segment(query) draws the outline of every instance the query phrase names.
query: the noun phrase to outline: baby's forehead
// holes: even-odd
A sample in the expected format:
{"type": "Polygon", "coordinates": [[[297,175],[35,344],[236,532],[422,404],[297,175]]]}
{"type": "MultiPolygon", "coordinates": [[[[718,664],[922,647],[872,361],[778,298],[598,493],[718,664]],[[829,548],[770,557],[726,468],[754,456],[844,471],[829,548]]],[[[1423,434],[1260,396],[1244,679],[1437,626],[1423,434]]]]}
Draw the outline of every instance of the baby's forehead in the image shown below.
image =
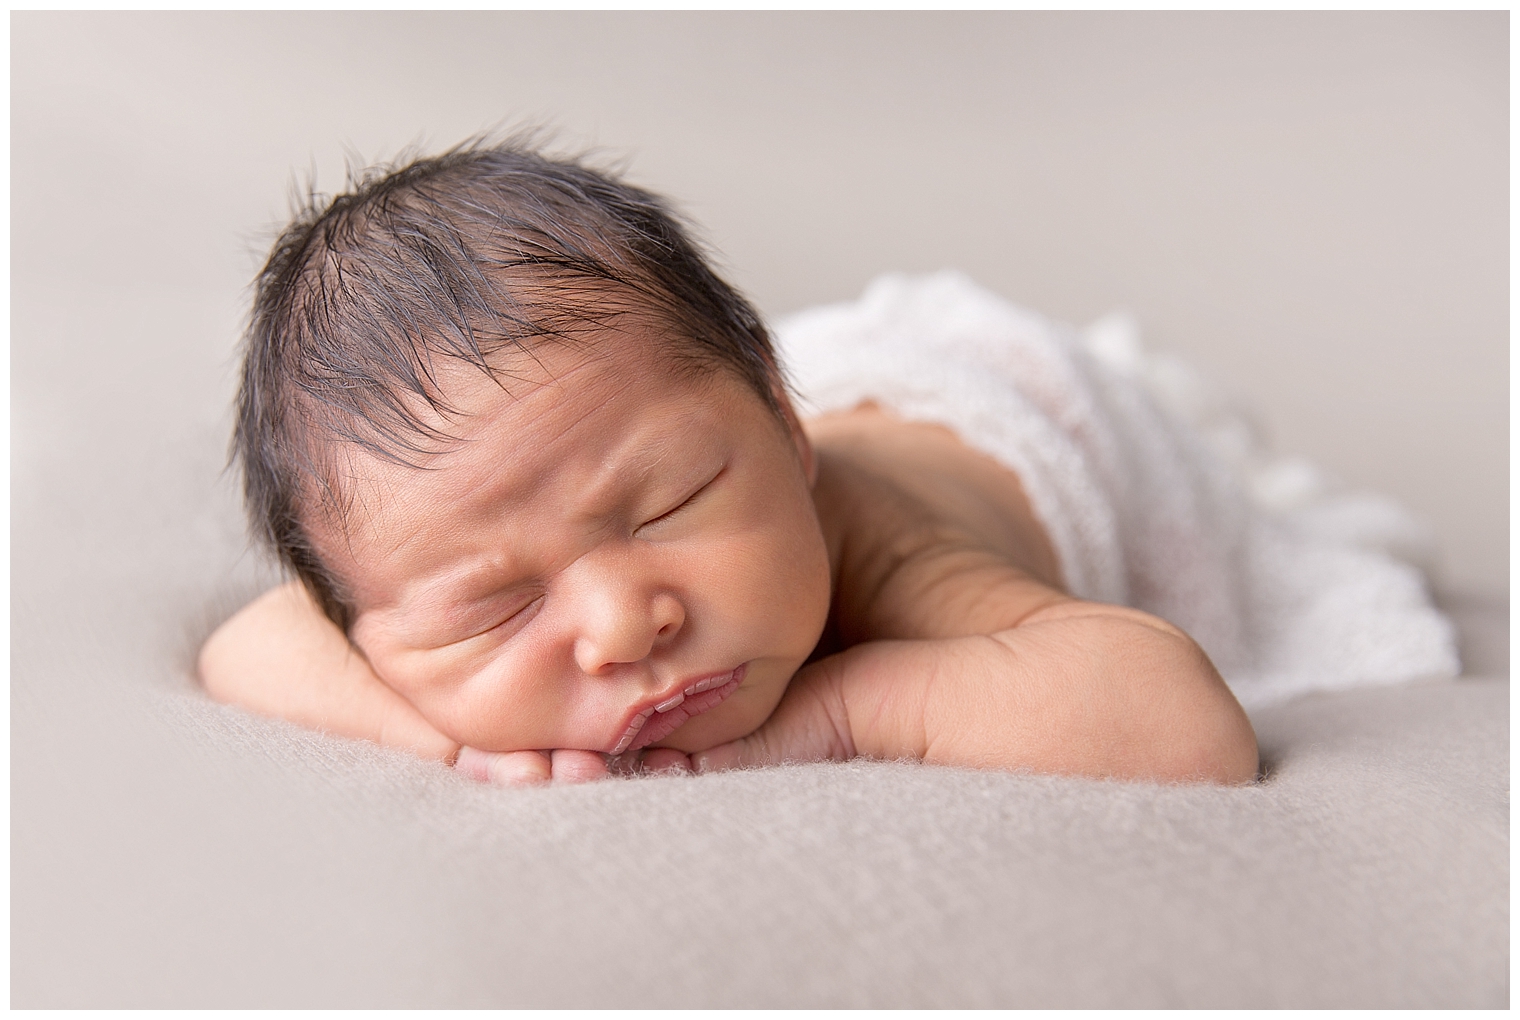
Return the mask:
{"type": "MultiPolygon", "coordinates": [[[[357,511],[368,517],[395,502],[397,494],[432,489],[461,472],[508,472],[546,447],[565,454],[593,445],[606,448],[620,438],[607,430],[644,434],[645,419],[656,417],[678,435],[686,420],[704,408],[709,416],[723,413],[748,394],[748,385],[723,368],[678,357],[656,338],[626,337],[618,345],[544,345],[492,359],[489,368],[457,361],[436,367],[430,395],[407,394],[407,412],[417,424],[415,441],[404,443],[358,430],[326,442],[317,456],[328,463],[331,493],[338,496],[333,523],[346,523],[357,511]],[[482,462],[483,450],[490,450],[493,460],[482,462]]],[[[552,459],[541,466],[552,471],[552,459]]]]}

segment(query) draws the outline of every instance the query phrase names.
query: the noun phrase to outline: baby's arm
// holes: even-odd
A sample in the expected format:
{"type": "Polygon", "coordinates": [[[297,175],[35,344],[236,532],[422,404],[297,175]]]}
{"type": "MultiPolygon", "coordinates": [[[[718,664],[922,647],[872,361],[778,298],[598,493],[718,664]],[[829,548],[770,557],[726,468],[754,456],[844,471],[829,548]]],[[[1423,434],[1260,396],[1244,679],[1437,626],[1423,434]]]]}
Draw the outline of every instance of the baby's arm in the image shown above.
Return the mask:
{"type": "Polygon", "coordinates": [[[402,697],[383,684],[335,625],[325,618],[299,584],[290,583],[264,593],[217,629],[202,648],[198,662],[199,677],[209,694],[218,701],[235,704],[262,715],[284,719],[306,727],[410,750],[424,757],[453,761],[460,745],[437,731],[402,697]]]}
{"type": "Polygon", "coordinates": [[[699,770],[798,760],[905,757],[952,765],[1132,779],[1237,783],[1252,781],[1258,769],[1257,747],[1249,721],[1201,649],[1178,628],[1135,609],[1065,599],[1031,613],[1015,627],[985,636],[867,642],[814,663],[798,674],[781,705],[763,727],[748,737],[692,757],[699,770]]]}
{"type": "Polygon", "coordinates": [[[368,740],[453,764],[474,778],[504,784],[596,778],[607,773],[602,756],[584,751],[496,753],[465,748],[430,725],[411,704],[384,684],[336,626],[323,615],[300,585],[292,583],[271,590],[245,607],[215,631],[200,652],[197,673],[211,697],[265,715],[338,735],[368,740]]]}

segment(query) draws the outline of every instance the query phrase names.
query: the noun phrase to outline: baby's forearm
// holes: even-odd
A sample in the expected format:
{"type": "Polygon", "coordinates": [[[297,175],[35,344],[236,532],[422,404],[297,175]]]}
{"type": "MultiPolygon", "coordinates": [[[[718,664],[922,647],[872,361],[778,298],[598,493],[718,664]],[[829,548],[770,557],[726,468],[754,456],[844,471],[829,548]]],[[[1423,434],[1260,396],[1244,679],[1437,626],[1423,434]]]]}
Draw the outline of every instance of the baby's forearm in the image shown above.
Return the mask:
{"type": "Polygon", "coordinates": [[[201,650],[197,667],[201,681],[213,698],[262,714],[343,736],[366,739],[428,757],[452,761],[461,745],[435,730],[406,700],[383,684],[335,625],[324,617],[298,585],[288,584],[265,593],[217,629],[201,650]]]}
{"type": "Polygon", "coordinates": [[[1257,748],[1249,721],[1203,652],[1181,631],[1136,610],[1069,601],[1041,611],[1015,628],[984,637],[862,644],[841,654],[829,667],[837,672],[838,697],[854,753],[885,758],[909,756],[946,764],[1119,778],[1237,783],[1253,780],[1258,768],[1257,748]]]}

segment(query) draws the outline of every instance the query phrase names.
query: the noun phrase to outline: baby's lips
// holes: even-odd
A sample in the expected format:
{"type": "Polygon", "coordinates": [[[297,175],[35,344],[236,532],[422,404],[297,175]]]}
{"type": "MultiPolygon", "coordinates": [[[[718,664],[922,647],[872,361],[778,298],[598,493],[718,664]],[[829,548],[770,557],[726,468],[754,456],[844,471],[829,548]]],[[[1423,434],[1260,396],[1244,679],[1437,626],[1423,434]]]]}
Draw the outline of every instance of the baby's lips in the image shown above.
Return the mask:
{"type": "MultiPolygon", "coordinates": [[[[729,673],[707,678],[692,685],[654,706],[653,713],[660,714],[667,713],[683,704],[686,699],[727,684],[733,678],[733,670],[729,673]]],[[[645,715],[646,721],[649,716],[645,715]]]]}
{"type": "Polygon", "coordinates": [[[691,696],[724,686],[732,679],[742,679],[746,666],[742,665],[726,674],[709,677],[690,686],[683,692],[682,697],[691,696]]]}
{"type": "Polygon", "coordinates": [[[610,753],[614,758],[623,755],[629,748],[650,717],[655,713],[655,709],[652,707],[645,710],[635,717],[626,728],[623,734],[610,753]]]}
{"type": "Polygon", "coordinates": [[[637,750],[661,739],[678,729],[690,718],[706,711],[720,703],[740,685],[747,673],[747,662],[732,670],[701,679],[656,704],[647,706],[632,719],[610,753],[614,758],[630,750],[637,750]]]}

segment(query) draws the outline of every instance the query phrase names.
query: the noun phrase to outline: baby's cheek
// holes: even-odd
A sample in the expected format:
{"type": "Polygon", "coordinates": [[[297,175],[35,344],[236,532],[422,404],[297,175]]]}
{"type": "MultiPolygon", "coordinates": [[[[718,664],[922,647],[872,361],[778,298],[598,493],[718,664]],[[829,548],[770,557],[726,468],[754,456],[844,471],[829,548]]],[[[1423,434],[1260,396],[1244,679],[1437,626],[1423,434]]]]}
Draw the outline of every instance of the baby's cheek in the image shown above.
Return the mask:
{"type": "Polygon", "coordinates": [[[447,694],[436,695],[431,711],[437,716],[429,720],[443,732],[468,746],[495,751],[569,749],[607,752],[620,734],[626,706],[594,685],[568,685],[553,677],[540,677],[534,681],[508,682],[478,676],[447,694]]]}
{"type": "Polygon", "coordinates": [[[484,751],[534,750],[557,746],[537,741],[533,730],[538,721],[532,711],[524,712],[508,690],[501,689],[480,677],[461,677],[452,655],[415,653],[383,660],[376,668],[384,681],[404,697],[439,731],[462,744],[484,751]]]}
{"type": "Polygon", "coordinates": [[[812,650],[826,622],[831,596],[832,581],[826,549],[820,536],[778,533],[773,529],[744,540],[737,540],[705,551],[704,559],[712,572],[704,589],[715,597],[706,608],[722,618],[726,634],[747,634],[749,640],[763,642],[766,654],[780,657],[797,655],[799,665],[812,650]]]}
{"type": "Polygon", "coordinates": [[[559,740],[551,707],[522,697],[515,692],[480,683],[466,683],[448,692],[434,692],[428,708],[419,707],[423,714],[436,716],[431,721],[449,735],[472,747],[495,751],[539,750],[578,746],[559,740]]]}

